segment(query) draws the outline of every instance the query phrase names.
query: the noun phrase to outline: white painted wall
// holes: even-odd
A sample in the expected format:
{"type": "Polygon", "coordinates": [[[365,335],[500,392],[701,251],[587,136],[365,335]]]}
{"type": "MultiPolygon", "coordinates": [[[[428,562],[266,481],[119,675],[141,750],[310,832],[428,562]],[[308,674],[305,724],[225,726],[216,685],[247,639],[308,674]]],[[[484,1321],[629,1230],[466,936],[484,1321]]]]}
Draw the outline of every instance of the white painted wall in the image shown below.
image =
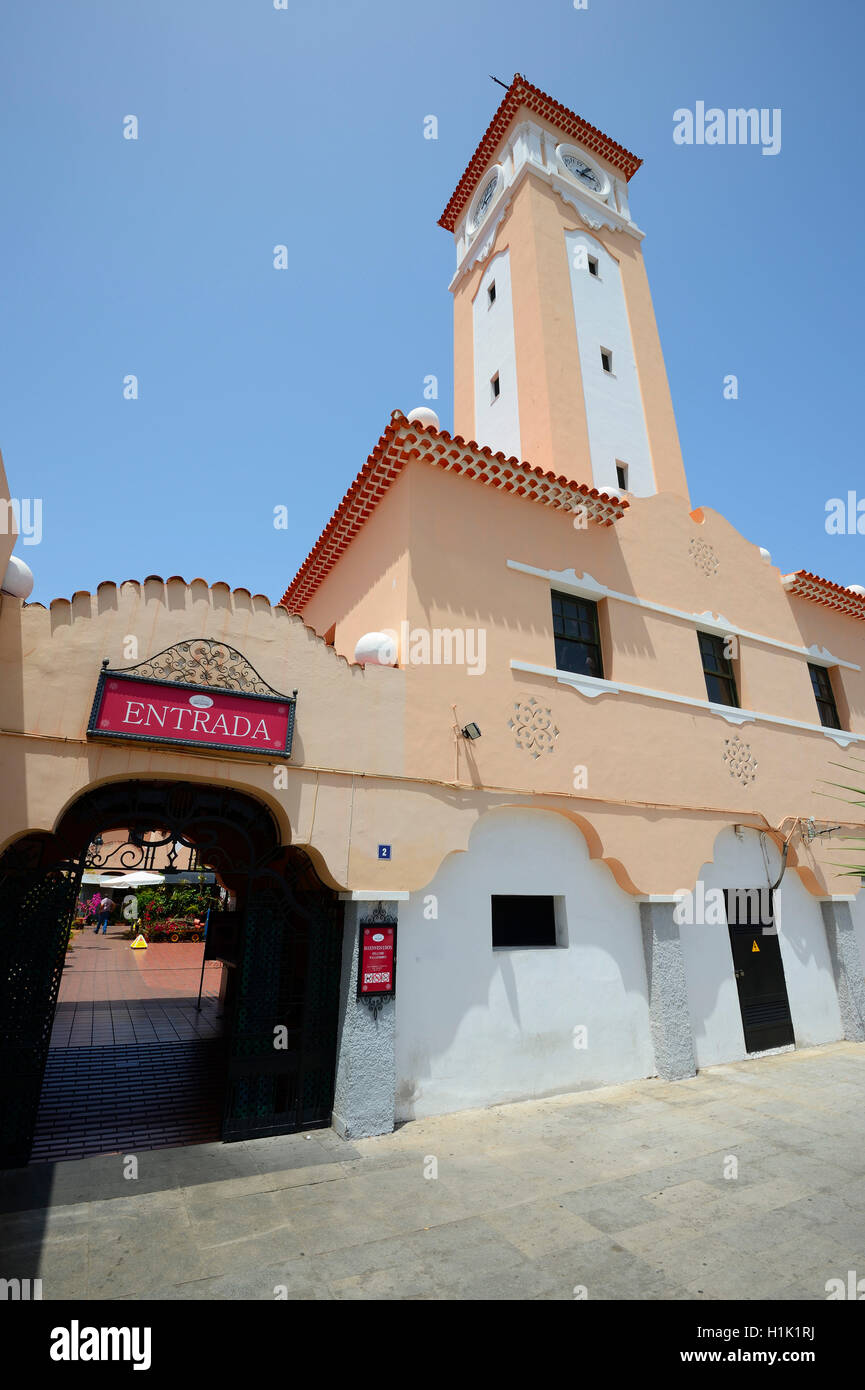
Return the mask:
{"type": "MultiPolygon", "coordinates": [[[[788,870],[776,895],[776,919],[796,1045],[803,1047],[839,1039],[843,1030],[819,900],[808,893],[797,874],[788,870]]],[[[680,928],[697,1064],[701,1067],[747,1057],[727,925],[684,925],[680,928]]],[[[723,831],[716,841],[714,862],[704,865],[700,875],[706,894],[711,889],[763,887],[769,880],[758,833],[746,830],[740,841],[732,829],[723,831]]],[[[780,856],[776,847],[766,838],[765,845],[773,883],[780,871],[780,856]]]]}
{"type": "Polygon", "coordinates": [[[620,889],[603,863],[591,861],[582,835],[567,819],[554,813],[515,809],[489,811],[475,826],[467,852],[449,855],[431,883],[400,906],[396,1014],[397,1119],[406,1119],[637,1078],[654,1074],[638,903],[620,889]],[[563,895],[567,947],[536,950],[492,951],[490,898],[493,893],[563,895]],[[587,1050],[574,1049],[574,1027],[588,1026],[587,1050]],[[434,894],[438,919],[425,919],[424,906],[434,894]]]}
{"type": "Polygon", "coordinates": [[[475,405],[475,434],[478,443],[498,452],[521,459],[515,344],[509,253],[506,249],[495,256],[485,270],[473,303],[474,379],[475,405]],[[501,391],[497,400],[491,401],[490,380],[498,371],[501,391]],[[488,287],[495,280],[496,296],[493,305],[489,304],[488,287]]]}
{"type": "Polygon", "coordinates": [[[636,365],[619,265],[599,241],[582,231],[565,232],[585,404],[594,486],[617,487],[616,461],[628,464],[628,490],[640,496],[654,494],[656,490],[636,365]],[[598,277],[581,267],[581,249],[599,261],[598,277]],[[613,353],[613,375],[606,373],[601,363],[601,346],[613,353]]]}

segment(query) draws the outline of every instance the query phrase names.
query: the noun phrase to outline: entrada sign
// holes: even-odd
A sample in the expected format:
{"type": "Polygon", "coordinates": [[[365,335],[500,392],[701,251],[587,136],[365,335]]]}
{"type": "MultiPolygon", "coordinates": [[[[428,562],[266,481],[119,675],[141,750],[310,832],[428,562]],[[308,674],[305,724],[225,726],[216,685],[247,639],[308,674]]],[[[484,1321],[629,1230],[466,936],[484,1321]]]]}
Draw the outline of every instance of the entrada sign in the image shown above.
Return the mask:
{"type": "Polygon", "coordinates": [[[394,923],[374,923],[361,923],[361,932],[357,992],[357,997],[392,997],[395,992],[396,928],[394,923]]]}
{"type": "Polygon", "coordinates": [[[164,682],[106,669],[100,675],[87,732],[90,738],[119,739],[227,751],[264,754],[270,757],[290,757],[296,704],[294,696],[251,694],[199,685],[164,682]]]}

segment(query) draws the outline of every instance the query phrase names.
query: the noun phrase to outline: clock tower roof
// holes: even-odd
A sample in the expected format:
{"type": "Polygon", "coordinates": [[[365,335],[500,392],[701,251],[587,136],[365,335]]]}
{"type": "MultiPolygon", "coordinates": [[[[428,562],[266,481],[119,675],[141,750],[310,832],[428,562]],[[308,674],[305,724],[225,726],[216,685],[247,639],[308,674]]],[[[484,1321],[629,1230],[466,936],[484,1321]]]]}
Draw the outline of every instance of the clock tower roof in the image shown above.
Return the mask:
{"type": "Polygon", "coordinates": [[[520,73],[515,75],[486,132],[481,140],[439,220],[439,225],[452,232],[468,203],[495,151],[520,108],[524,108],[553,125],[567,138],[602,157],[629,181],[643,161],[579,116],[530,83],[520,73]]]}

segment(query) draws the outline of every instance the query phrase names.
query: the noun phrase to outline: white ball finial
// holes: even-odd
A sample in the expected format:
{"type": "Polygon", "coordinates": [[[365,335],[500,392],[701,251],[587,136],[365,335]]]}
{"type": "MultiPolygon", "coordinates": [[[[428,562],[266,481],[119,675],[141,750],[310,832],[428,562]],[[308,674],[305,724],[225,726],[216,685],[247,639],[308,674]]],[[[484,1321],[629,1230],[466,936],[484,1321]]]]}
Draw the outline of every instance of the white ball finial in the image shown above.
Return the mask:
{"type": "Polygon", "coordinates": [[[432,428],[438,431],[440,427],[439,418],[436,412],[426,407],[417,407],[409,413],[407,418],[409,422],[417,423],[426,428],[432,428]]]}
{"type": "Polygon", "coordinates": [[[362,636],[356,644],[354,656],[355,661],[363,665],[369,664],[384,666],[392,666],[396,663],[397,655],[397,642],[395,633],[371,632],[362,636]]]}
{"type": "Polygon", "coordinates": [[[34,586],[34,576],[28,565],[18,557],[14,555],[10,557],[6,572],[0,589],[5,593],[18,599],[25,600],[30,596],[34,586]]]}
{"type": "Polygon", "coordinates": [[[761,547],[759,549],[760,556],[765,564],[771,564],[771,554],[768,549],[761,547]]]}

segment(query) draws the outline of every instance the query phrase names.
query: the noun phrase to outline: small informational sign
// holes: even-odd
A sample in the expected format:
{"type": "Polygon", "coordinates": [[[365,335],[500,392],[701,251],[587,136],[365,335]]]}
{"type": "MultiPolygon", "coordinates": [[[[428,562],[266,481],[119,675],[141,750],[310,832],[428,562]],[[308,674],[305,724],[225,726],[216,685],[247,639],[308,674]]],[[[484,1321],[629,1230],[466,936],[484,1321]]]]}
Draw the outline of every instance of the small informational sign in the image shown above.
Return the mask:
{"type": "Polygon", "coordinates": [[[361,923],[361,934],[357,994],[358,998],[376,996],[393,996],[395,992],[396,928],[395,924],[361,923]]]}
{"type": "Polygon", "coordinates": [[[390,860],[391,856],[392,846],[389,844],[378,844],[378,858],[381,860],[390,860]]]}
{"type": "Polygon", "coordinates": [[[294,698],[253,694],[175,683],[163,683],[107,670],[101,673],[87,732],[89,738],[106,738],[207,749],[263,754],[271,758],[290,757],[295,708],[294,698]]]}
{"type": "Polygon", "coordinates": [[[242,921],[241,914],[237,910],[215,912],[210,915],[205,939],[204,960],[218,960],[229,966],[235,966],[239,963],[242,921]]]}

